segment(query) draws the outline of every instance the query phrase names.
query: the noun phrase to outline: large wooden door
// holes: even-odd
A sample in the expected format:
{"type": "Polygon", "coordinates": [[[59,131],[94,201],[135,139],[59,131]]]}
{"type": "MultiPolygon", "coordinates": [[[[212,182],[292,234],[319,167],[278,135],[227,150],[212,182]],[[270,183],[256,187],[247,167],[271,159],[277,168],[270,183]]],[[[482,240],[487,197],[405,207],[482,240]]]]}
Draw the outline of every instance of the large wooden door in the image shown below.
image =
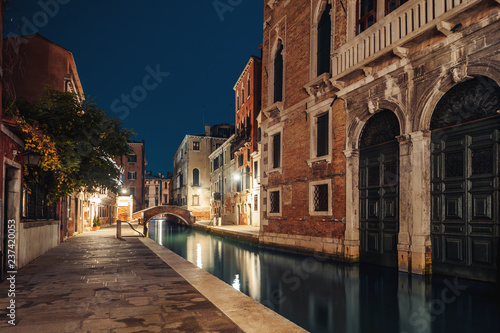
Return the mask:
{"type": "Polygon", "coordinates": [[[431,229],[432,251],[432,269],[434,273],[491,281],[498,280],[499,241],[500,171],[500,116],[497,112],[500,108],[500,89],[492,80],[485,78],[476,78],[457,85],[448,92],[438,104],[431,120],[432,137],[431,148],[431,229]]]}
{"type": "Polygon", "coordinates": [[[499,228],[499,144],[500,115],[493,118],[433,132],[431,167],[431,192],[432,198],[431,231],[433,251],[433,272],[448,275],[455,275],[485,280],[496,280],[499,228]]]}
{"type": "Polygon", "coordinates": [[[399,133],[399,124],[396,116],[391,111],[385,110],[370,118],[363,130],[360,146],[359,185],[360,207],[360,218],[359,222],[360,236],[360,261],[391,267],[398,267],[397,249],[399,226],[399,145],[395,138],[399,133]]]}

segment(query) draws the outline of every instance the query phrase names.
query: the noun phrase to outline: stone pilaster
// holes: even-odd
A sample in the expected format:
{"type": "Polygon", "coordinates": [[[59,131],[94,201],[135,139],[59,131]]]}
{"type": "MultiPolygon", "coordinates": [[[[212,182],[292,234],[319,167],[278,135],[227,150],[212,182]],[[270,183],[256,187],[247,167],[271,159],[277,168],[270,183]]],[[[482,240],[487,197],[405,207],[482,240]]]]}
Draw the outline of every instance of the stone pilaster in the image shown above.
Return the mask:
{"type": "Polygon", "coordinates": [[[345,246],[345,259],[351,261],[359,261],[359,249],[360,245],[359,224],[359,150],[347,150],[343,152],[346,157],[346,162],[347,166],[346,171],[346,226],[344,246],[345,246]]]}
{"type": "Polygon", "coordinates": [[[432,265],[431,258],[432,250],[430,234],[431,205],[430,184],[430,132],[417,131],[410,134],[411,144],[410,156],[412,171],[409,175],[411,183],[411,190],[408,194],[412,207],[412,228],[410,232],[411,272],[415,274],[430,274],[432,265]]]}

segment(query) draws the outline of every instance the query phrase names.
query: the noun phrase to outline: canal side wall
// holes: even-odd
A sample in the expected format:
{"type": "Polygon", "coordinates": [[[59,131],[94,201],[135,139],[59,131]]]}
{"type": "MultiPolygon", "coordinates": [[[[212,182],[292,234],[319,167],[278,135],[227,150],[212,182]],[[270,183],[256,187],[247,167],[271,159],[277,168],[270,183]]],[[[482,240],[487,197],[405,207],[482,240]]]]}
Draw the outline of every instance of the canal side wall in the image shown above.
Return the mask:
{"type": "Polygon", "coordinates": [[[298,253],[306,255],[321,255],[333,260],[337,261],[354,263],[359,261],[359,253],[353,251],[346,247],[342,239],[314,237],[299,235],[292,235],[272,233],[268,233],[257,235],[235,230],[230,230],[199,224],[195,224],[191,227],[205,232],[223,237],[254,244],[265,247],[292,253],[298,253]]]}
{"type": "Polygon", "coordinates": [[[328,238],[305,236],[307,235],[293,235],[273,233],[260,234],[259,241],[260,245],[283,249],[287,251],[309,254],[324,254],[332,259],[340,261],[355,262],[359,262],[359,256],[346,256],[346,253],[343,239],[328,238]]]}
{"type": "Polygon", "coordinates": [[[201,230],[207,233],[212,234],[218,235],[223,237],[233,239],[250,243],[255,244],[259,244],[259,237],[256,235],[234,231],[227,230],[215,228],[199,224],[194,224],[192,227],[195,229],[201,230]]]}

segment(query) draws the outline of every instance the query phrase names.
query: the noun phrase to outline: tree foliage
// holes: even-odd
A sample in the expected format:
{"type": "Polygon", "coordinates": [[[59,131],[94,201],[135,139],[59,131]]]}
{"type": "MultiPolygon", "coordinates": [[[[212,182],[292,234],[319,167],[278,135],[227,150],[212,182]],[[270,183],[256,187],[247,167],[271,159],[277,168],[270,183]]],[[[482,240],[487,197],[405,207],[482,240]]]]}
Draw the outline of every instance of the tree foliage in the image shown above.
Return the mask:
{"type": "Polygon", "coordinates": [[[116,193],[121,170],[113,160],[131,152],[131,147],[127,143],[134,134],[131,130],[123,128],[119,120],[108,116],[91,100],[87,100],[81,103],[73,93],[61,92],[45,87],[41,97],[32,102],[22,99],[6,102],[4,108],[4,116],[13,119],[18,125],[24,136],[25,150],[31,150],[37,152],[42,156],[39,166],[25,166],[24,177],[26,185],[38,183],[47,188],[49,201],[53,201],[82,189],[93,192],[97,187],[104,187],[116,193]]]}

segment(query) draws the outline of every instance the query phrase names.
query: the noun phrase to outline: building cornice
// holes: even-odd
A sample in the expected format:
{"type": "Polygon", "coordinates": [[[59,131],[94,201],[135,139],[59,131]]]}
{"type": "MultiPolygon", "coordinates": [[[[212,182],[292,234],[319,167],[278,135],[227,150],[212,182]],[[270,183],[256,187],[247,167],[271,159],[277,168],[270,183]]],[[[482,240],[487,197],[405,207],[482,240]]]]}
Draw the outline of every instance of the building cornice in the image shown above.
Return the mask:
{"type": "Polygon", "coordinates": [[[256,60],[260,61],[260,58],[255,56],[251,56],[246,65],[244,69],[240,75],[236,83],[233,87],[233,90],[236,90],[236,87],[242,82],[243,78],[248,71],[250,67],[251,63],[253,63],[255,59],[256,60]]]}

